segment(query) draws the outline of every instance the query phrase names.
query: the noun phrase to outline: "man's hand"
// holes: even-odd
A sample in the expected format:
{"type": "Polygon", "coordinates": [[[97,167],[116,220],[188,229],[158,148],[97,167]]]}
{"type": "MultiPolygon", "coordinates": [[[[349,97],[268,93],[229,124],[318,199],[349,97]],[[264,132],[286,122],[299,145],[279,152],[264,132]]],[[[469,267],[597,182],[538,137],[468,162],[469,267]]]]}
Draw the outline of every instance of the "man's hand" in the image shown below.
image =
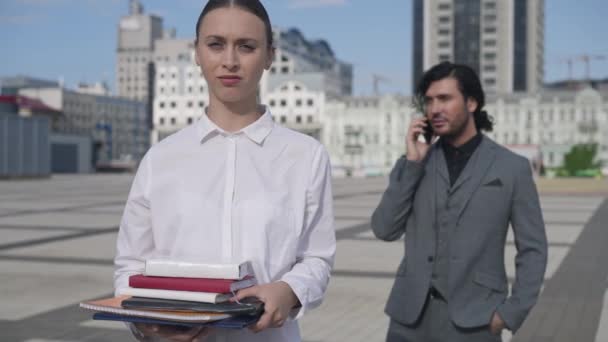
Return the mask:
{"type": "Polygon", "coordinates": [[[497,312],[494,312],[490,325],[490,330],[492,334],[497,335],[501,334],[503,329],[505,329],[506,325],[505,323],[497,312]]]}
{"type": "Polygon", "coordinates": [[[210,335],[211,329],[207,327],[182,328],[166,325],[148,324],[134,323],[135,327],[143,336],[145,342],[145,337],[159,337],[176,342],[185,342],[204,341],[206,336],[210,335]]]}
{"type": "Polygon", "coordinates": [[[264,303],[264,312],[257,323],[250,328],[253,332],[258,332],[271,327],[281,327],[284,323],[292,309],[300,305],[300,302],[289,285],[281,280],[273,283],[255,286],[239,290],[235,299],[241,300],[248,297],[255,297],[264,303]]]}
{"type": "Polygon", "coordinates": [[[426,126],[430,125],[426,117],[415,117],[411,120],[406,137],[406,147],[407,151],[406,158],[410,161],[418,162],[424,159],[430,148],[430,144],[426,142],[422,142],[418,140],[420,136],[424,134],[424,130],[426,126]]]}

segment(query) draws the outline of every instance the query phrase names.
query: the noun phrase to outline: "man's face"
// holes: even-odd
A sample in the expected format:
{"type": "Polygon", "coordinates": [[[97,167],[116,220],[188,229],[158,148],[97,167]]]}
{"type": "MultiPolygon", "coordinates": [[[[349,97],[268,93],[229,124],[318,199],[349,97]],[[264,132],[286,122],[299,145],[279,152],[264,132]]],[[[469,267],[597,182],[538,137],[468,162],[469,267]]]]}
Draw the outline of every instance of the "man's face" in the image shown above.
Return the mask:
{"type": "Polygon", "coordinates": [[[434,131],[434,134],[441,137],[449,137],[456,138],[466,133],[475,128],[473,117],[473,113],[477,107],[477,103],[472,97],[465,100],[463,95],[458,88],[458,81],[454,78],[448,77],[446,78],[432,82],[425,94],[426,115],[434,131]]]}

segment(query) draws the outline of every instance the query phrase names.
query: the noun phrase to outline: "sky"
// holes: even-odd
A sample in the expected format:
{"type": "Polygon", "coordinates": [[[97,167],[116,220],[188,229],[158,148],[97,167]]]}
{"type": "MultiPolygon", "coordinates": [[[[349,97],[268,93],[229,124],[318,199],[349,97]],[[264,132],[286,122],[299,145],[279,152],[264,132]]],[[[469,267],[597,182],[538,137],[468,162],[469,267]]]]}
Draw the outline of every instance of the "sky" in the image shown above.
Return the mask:
{"type": "MultiPolygon", "coordinates": [[[[0,77],[22,75],[53,80],[62,79],[68,87],[74,87],[80,82],[91,83],[104,80],[114,89],[115,53],[119,18],[128,14],[128,0],[0,0],[0,77]]],[[[388,79],[379,85],[380,92],[409,94],[411,90],[412,5],[410,0],[263,0],[273,25],[283,28],[297,27],[307,39],[325,39],[339,59],[354,64],[354,94],[367,95],[372,94],[372,75],[376,74],[388,79]]],[[[584,55],[607,56],[603,59],[593,59],[590,65],[592,78],[608,78],[608,0],[545,0],[545,81],[553,81],[568,78],[567,59],[584,55]]],[[[204,4],[205,0],[142,0],[145,12],[163,16],[165,28],[176,27],[178,38],[192,38],[197,17],[204,4]]],[[[573,65],[573,78],[585,77],[584,63],[577,60],[573,65]]]]}

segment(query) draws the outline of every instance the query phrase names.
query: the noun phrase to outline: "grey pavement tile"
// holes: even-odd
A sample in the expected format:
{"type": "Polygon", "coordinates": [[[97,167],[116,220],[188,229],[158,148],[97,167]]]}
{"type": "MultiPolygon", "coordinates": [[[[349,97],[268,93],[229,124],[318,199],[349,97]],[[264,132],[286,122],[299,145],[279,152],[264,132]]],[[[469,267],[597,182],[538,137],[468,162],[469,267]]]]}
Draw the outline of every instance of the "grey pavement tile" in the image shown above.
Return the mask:
{"type": "Polygon", "coordinates": [[[0,252],[3,246],[14,243],[28,241],[33,239],[37,239],[60,236],[64,235],[71,232],[70,230],[50,230],[48,231],[40,230],[22,229],[16,228],[0,228],[0,252]]]}
{"type": "MultiPolygon", "coordinates": [[[[0,249],[0,260],[2,260],[2,256],[7,254],[13,256],[47,257],[52,260],[53,257],[60,257],[76,259],[104,259],[111,261],[114,257],[116,249],[116,232],[109,233],[80,238],[75,241],[71,240],[60,241],[11,250],[5,252],[0,249]]],[[[77,260],[73,261],[77,264],[77,260]]]]}
{"type": "Polygon", "coordinates": [[[367,221],[363,219],[344,219],[336,218],[335,223],[335,227],[336,231],[340,231],[353,226],[362,224],[367,223],[367,221]]]}
{"type": "Polygon", "coordinates": [[[3,279],[0,283],[0,291],[3,297],[0,313],[0,320],[22,320],[31,316],[102,295],[112,291],[113,266],[85,266],[69,264],[63,265],[40,263],[26,263],[15,261],[0,261],[0,273],[3,279]]]}
{"type": "Polygon", "coordinates": [[[395,273],[404,253],[404,246],[402,241],[391,242],[377,241],[358,241],[342,240],[338,242],[334,270],[338,271],[375,272],[386,272],[391,274],[395,273]]]}
{"type": "Polygon", "coordinates": [[[42,213],[23,215],[8,217],[0,217],[0,225],[45,225],[49,227],[64,227],[62,226],[89,228],[105,228],[118,225],[121,218],[113,215],[86,214],[75,212],[50,212],[48,213],[42,213]]]}

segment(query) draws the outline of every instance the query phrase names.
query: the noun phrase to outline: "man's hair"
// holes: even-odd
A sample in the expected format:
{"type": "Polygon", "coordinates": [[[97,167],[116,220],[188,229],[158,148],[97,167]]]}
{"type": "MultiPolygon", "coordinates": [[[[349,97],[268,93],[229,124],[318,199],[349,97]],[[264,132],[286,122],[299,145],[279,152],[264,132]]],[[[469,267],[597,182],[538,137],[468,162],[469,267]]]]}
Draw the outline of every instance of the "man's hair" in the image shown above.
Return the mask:
{"type": "Polygon", "coordinates": [[[477,101],[477,106],[473,114],[476,127],[478,131],[484,131],[491,132],[493,129],[493,119],[483,108],[485,104],[485,95],[479,78],[474,70],[469,66],[461,64],[456,64],[449,62],[441,62],[425,72],[418,84],[415,95],[419,97],[424,97],[428,89],[433,82],[448,78],[454,78],[458,83],[458,87],[465,100],[472,98],[477,101]]]}

